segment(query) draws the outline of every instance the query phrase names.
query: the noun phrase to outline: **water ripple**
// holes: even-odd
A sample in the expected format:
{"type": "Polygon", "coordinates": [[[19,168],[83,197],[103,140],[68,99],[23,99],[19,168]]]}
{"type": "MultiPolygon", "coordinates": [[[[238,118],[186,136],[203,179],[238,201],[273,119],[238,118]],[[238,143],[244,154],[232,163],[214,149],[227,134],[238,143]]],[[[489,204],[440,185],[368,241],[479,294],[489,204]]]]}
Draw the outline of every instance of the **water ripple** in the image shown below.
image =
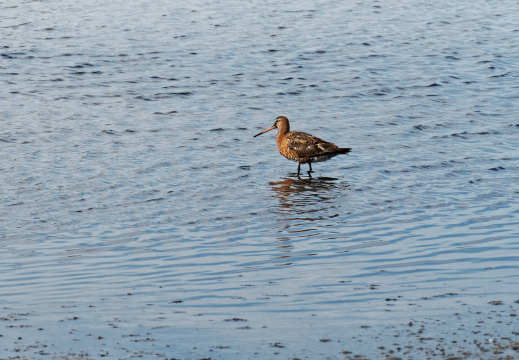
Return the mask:
{"type": "Polygon", "coordinates": [[[517,3],[459,2],[447,6],[439,2],[332,3],[288,2],[273,6],[258,1],[219,3],[197,0],[191,3],[129,1],[112,3],[34,2],[18,1],[1,5],[3,17],[0,32],[7,41],[0,48],[1,147],[0,266],[4,275],[0,280],[4,314],[0,316],[8,355],[32,358],[50,350],[55,357],[243,358],[294,357],[407,357],[406,349],[421,358],[445,348],[444,357],[466,354],[481,359],[483,344],[489,337],[501,341],[495,349],[515,355],[509,322],[490,323],[490,318],[509,318],[517,312],[517,229],[518,157],[516,13],[517,3]],[[315,165],[313,176],[295,174],[296,165],[279,156],[272,133],[252,138],[278,115],[286,115],[294,128],[354,149],[348,156],[315,165]],[[462,337],[471,345],[442,341],[462,337]]]}

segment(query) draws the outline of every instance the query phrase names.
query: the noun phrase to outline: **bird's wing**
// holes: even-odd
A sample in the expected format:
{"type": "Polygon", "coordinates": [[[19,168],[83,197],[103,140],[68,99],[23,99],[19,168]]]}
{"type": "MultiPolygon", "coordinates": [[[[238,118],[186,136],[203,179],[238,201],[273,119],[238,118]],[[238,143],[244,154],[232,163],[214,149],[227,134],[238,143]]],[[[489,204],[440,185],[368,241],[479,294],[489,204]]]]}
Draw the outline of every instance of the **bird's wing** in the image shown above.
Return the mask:
{"type": "Polygon", "coordinates": [[[337,152],[339,149],[335,144],[325,141],[312,135],[300,132],[292,132],[287,135],[286,143],[288,149],[293,151],[297,153],[298,157],[302,158],[305,157],[310,157],[324,154],[329,153],[337,152]]]}

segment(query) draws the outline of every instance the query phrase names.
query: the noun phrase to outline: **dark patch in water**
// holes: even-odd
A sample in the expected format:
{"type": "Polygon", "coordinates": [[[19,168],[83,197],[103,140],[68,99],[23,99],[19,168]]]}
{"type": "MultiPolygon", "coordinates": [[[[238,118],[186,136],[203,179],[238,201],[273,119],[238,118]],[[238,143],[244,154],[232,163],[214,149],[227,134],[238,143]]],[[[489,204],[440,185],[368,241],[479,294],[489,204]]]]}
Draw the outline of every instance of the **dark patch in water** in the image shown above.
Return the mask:
{"type": "Polygon", "coordinates": [[[152,199],[146,200],[146,202],[156,202],[164,200],[164,198],[156,198],[152,199]]]}
{"type": "Polygon", "coordinates": [[[154,112],[154,114],[161,115],[166,115],[175,114],[179,112],[175,110],[167,112],[154,112]]]}
{"type": "Polygon", "coordinates": [[[143,100],[148,101],[152,101],[154,100],[141,95],[138,96],[136,96],[135,99],[143,100]]]}
{"type": "Polygon", "coordinates": [[[186,91],[184,92],[176,92],[160,93],[154,94],[154,96],[156,99],[160,99],[173,97],[180,96],[188,96],[193,94],[192,92],[186,91]]]}

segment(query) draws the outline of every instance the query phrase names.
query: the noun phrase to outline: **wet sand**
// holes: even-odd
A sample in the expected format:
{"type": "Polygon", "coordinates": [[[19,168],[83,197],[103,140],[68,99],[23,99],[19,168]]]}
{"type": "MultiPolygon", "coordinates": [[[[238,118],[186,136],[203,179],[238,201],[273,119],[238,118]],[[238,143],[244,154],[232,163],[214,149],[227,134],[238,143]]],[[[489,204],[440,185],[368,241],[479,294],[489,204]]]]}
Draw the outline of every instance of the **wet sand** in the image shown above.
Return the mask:
{"type": "MultiPolygon", "coordinates": [[[[169,343],[156,344],[154,333],[157,328],[166,327],[174,334],[174,325],[165,326],[159,321],[156,328],[135,324],[140,330],[137,334],[118,331],[121,323],[131,322],[131,319],[118,319],[108,325],[113,329],[100,335],[94,330],[90,333],[81,327],[91,326],[91,322],[83,318],[84,314],[79,312],[75,315],[74,306],[63,305],[64,317],[49,327],[59,329],[58,338],[68,337],[77,346],[65,352],[59,341],[54,342],[45,334],[48,328],[36,321],[42,314],[30,312],[22,313],[12,312],[6,307],[2,312],[8,314],[0,318],[2,328],[1,333],[3,359],[64,359],[68,360],[131,359],[135,358],[173,360],[232,359],[303,359],[316,358],[315,348],[320,348],[319,359],[446,359],[450,360],[467,359],[517,359],[519,355],[519,329],[517,319],[519,300],[509,303],[498,300],[491,301],[484,307],[475,308],[466,304],[456,304],[457,293],[445,293],[408,304],[409,308],[419,307],[421,302],[433,302],[439,299],[449,299],[453,306],[460,307],[466,311],[452,313],[450,317],[411,318],[410,322],[386,326],[361,324],[355,331],[354,335],[337,334],[332,337],[316,337],[307,339],[306,347],[313,348],[310,355],[306,349],[300,349],[281,335],[277,340],[255,339],[250,342],[257,342],[256,350],[251,354],[237,346],[224,343],[207,343],[202,339],[193,340],[193,354],[179,356],[174,349],[177,341],[173,335],[169,343]],[[172,350],[151,350],[163,346],[172,350]]],[[[237,331],[249,331],[254,328],[264,326],[240,317],[229,317],[219,321],[230,325],[237,331]]],[[[385,299],[389,312],[393,303],[406,300],[398,297],[385,299]]],[[[232,338],[233,329],[222,336],[232,338]]],[[[171,306],[180,305],[183,301],[173,301],[171,306]]],[[[95,314],[95,304],[90,307],[95,314]]]]}

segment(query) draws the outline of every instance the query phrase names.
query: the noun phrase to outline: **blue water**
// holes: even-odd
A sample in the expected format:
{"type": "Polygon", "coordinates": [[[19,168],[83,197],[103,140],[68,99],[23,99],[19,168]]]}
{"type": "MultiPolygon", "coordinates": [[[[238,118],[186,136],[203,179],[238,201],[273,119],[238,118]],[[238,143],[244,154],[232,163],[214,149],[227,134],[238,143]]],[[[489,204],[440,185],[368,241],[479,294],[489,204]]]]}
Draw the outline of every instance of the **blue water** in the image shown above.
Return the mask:
{"type": "Polygon", "coordinates": [[[518,3],[514,1],[384,1],[355,2],[167,1],[14,1],[0,2],[0,147],[0,301],[0,358],[45,359],[171,359],[303,359],[388,358],[418,359],[456,356],[478,359],[517,354],[519,239],[518,113],[519,47],[518,3]],[[296,176],[297,164],[282,158],[276,148],[274,131],[253,139],[280,115],[288,116],[293,130],[305,131],[352,150],[351,154],[313,165],[314,173],[296,176]]]}

